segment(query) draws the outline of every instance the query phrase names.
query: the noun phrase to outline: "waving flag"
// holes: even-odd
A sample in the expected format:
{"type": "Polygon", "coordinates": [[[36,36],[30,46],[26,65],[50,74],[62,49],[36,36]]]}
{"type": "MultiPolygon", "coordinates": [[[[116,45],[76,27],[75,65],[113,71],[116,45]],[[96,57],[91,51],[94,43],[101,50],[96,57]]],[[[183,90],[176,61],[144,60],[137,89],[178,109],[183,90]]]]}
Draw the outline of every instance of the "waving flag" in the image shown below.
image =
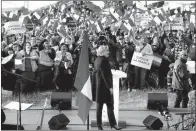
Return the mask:
{"type": "Polygon", "coordinates": [[[81,52],[78,66],[76,78],[74,85],[78,90],[79,91],[78,96],[79,103],[78,101],[79,107],[78,111],[78,115],[82,120],[84,124],[89,114],[90,109],[93,103],[92,100],[92,91],[90,78],[89,67],[89,58],[88,47],[89,43],[87,33],[88,32],[84,31],[84,40],[83,40],[81,52]]]}

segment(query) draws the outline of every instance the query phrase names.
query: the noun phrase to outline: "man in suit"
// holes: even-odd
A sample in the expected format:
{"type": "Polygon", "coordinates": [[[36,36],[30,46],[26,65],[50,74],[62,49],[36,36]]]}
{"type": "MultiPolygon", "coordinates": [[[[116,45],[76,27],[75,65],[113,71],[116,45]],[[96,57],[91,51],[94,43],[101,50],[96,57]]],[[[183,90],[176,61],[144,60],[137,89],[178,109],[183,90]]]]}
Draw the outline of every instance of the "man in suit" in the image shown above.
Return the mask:
{"type": "Polygon", "coordinates": [[[94,72],[93,77],[94,75],[94,81],[93,85],[96,89],[96,93],[97,111],[97,122],[98,128],[99,130],[103,130],[102,125],[102,118],[101,120],[102,114],[103,105],[105,102],[107,106],[108,116],[111,128],[115,128],[117,130],[123,129],[120,127],[118,127],[116,122],[113,110],[114,110],[114,107],[113,102],[114,104],[113,97],[113,81],[112,77],[111,68],[109,62],[107,58],[109,57],[109,50],[108,46],[104,45],[101,45],[97,50],[97,59],[95,60],[94,67],[94,72]]]}

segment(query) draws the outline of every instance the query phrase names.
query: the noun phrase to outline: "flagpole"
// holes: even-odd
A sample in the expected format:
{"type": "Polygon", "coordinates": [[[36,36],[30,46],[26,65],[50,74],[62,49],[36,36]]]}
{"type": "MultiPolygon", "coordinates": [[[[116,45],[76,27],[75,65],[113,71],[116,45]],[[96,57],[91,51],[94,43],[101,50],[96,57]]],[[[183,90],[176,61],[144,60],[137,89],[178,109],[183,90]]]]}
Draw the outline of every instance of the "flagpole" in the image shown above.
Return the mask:
{"type": "Polygon", "coordinates": [[[88,114],[87,121],[87,130],[89,130],[89,116],[88,114]]]}
{"type": "Polygon", "coordinates": [[[145,0],[145,6],[147,9],[147,0],[145,0]]]}

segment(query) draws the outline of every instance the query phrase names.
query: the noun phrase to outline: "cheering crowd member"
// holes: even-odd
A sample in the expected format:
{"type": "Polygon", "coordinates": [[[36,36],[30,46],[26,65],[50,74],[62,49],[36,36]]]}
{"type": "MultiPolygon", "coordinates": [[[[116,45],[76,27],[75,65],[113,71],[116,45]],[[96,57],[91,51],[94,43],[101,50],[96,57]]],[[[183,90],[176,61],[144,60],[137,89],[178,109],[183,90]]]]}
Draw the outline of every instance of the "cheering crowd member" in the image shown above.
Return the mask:
{"type": "Polygon", "coordinates": [[[131,38],[127,35],[125,38],[124,52],[125,54],[125,61],[123,66],[126,66],[123,68],[125,68],[124,70],[127,74],[127,79],[125,79],[125,83],[127,87],[128,92],[129,91],[132,91],[132,89],[134,85],[134,78],[135,74],[134,71],[134,67],[135,66],[131,65],[131,62],[135,48],[135,46],[131,38]]]}
{"type": "Polygon", "coordinates": [[[21,77],[22,81],[22,91],[24,94],[28,93],[32,93],[32,91],[36,91],[36,83],[32,81],[31,80],[34,80],[36,79],[36,75],[35,72],[36,72],[38,67],[37,62],[39,58],[38,54],[34,51],[32,51],[31,44],[28,42],[26,42],[24,49],[25,50],[22,50],[17,54],[16,59],[22,59],[22,63],[21,74],[24,78],[22,78],[21,77]],[[30,80],[24,79],[27,78],[29,78],[30,80]]]}
{"type": "Polygon", "coordinates": [[[59,51],[56,53],[55,64],[56,62],[55,67],[55,76],[53,81],[55,82],[58,87],[59,87],[60,91],[69,91],[71,89],[72,85],[72,73],[70,68],[73,63],[73,61],[71,53],[68,52],[68,46],[64,43],[63,42],[60,46],[60,51],[59,51]]]}
{"type": "MultiPolygon", "coordinates": [[[[195,61],[196,59],[196,34],[194,34],[192,39],[194,40],[192,40],[184,35],[182,35],[183,40],[184,38],[185,43],[187,43],[188,47],[188,51],[187,49],[188,53],[188,55],[190,60],[195,61]]],[[[191,79],[193,88],[196,89],[196,83],[195,78],[196,80],[196,74],[191,74],[191,79]]]]}
{"type": "Polygon", "coordinates": [[[174,64],[173,75],[172,82],[172,86],[176,91],[175,90],[176,94],[176,99],[174,107],[177,108],[181,107],[180,106],[181,100],[182,102],[182,108],[187,108],[188,104],[187,106],[189,100],[188,95],[189,90],[190,92],[190,87],[188,79],[190,78],[190,75],[188,70],[187,69],[186,64],[188,57],[188,55],[186,51],[182,51],[181,53],[180,51],[179,57],[174,64]]]}
{"type": "MultiPolygon", "coordinates": [[[[153,55],[153,53],[151,45],[150,46],[148,37],[144,36],[140,37],[137,41],[135,38],[135,34],[134,36],[133,32],[129,35],[131,35],[133,40],[134,40],[134,41],[135,46],[136,44],[135,51],[138,52],[142,53],[143,57],[145,55],[153,55]]],[[[135,85],[135,89],[145,89],[146,85],[145,84],[146,72],[147,74],[147,69],[146,69],[139,67],[135,66],[135,83],[134,81],[135,85]]]]}
{"type": "Polygon", "coordinates": [[[104,45],[101,45],[97,50],[97,58],[95,61],[94,67],[94,71],[92,71],[96,74],[92,75],[95,77],[94,80],[95,83],[93,83],[96,89],[96,93],[97,111],[97,122],[98,128],[99,130],[103,130],[102,125],[102,113],[103,105],[105,102],[107,106],[108,116],[111,128],[115,128],[117,130],[123,129],[120,127],[118,127],[116,122],[114,114],[113,93],[113,82],[111,70],[111,67],[108,60],[109,54],[109,50],[108,46],[104,45]]]}
{"type": "Polygon", "coordinates": [[[54,61],[56,54],[56,53],[53,48],[50,47],[48,40],[45,39],[43,42],[43,51],[42,49],[39,53],[39,58],[38,73],[37,77],[38,85],[39,90],[43,91],[48,90],[55,89],[55,86],[53,82],[52,82],[54,75],[54,71],[53,73],[54,67],[54,61]]]}

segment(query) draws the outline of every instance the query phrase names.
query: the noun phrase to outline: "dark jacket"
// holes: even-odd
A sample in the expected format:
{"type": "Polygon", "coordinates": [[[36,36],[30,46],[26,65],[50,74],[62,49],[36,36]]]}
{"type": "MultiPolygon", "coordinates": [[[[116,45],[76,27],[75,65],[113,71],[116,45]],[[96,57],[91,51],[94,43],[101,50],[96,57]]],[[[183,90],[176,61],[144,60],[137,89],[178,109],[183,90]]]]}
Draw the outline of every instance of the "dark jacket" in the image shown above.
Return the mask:
{"type": "Polygon", "coordinates": [[[181,59],[177,59],[174,64],[173,74],[172,81],[172,87],[175,89],[189,91],[190,89],[189,83],[188,80],[190,77],[189,73],[187,69],[186,63],[182,62],[182,60],[181,59]]]}
{"type": "Polygon", "coordinates": [[[111,68],[109,62],[107,58],[103,56],[99,56],[95,61],[94,65],[93,78],[92,86],[93,86],[95,92],[94,93],[95,96],[94,97],[97,103],[113,103],[113,95],[110,94],[110,88],[113,88],[113,82],[111,68]]]}
{"type": "Polygon", "coordinates": [[[135,49],[135,45],[132,43],[128,43],[128,45],[125,49],[125,53],[126,59],[128,62],[129,64],[131,62],[133,54],[135,49]]]}
{"type": "Polygon", "coordinates": [[[184,36],[183,34],[182,37],[188,46],[188,50],[189,56],[192,61],[195,61],[196,60],[196,56],[195,58],[196,54],[196,43],[195,43],[190,39],[189,38],[184,36]]]}

